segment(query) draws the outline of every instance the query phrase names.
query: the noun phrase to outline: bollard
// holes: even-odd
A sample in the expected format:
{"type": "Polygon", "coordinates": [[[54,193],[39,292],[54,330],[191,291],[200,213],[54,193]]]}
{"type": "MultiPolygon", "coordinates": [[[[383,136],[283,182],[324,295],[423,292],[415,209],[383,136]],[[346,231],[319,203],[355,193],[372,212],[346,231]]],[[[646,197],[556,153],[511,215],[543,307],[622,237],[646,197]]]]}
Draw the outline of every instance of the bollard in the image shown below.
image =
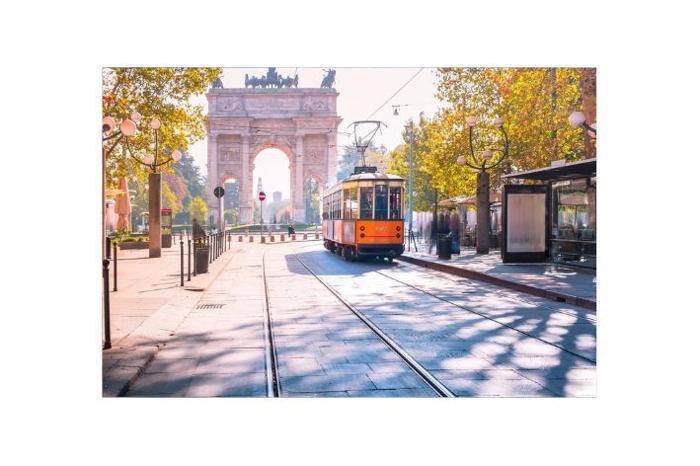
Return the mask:
{"type": "Polygon", "coordinates": [[[212,258],[213,250],[212,246],[211,235],[207,236],[207,242],[209,257],[209,262],[211,265],[212,261],[212,258]]]}
{"type": "Polygon", "coordinates": [[[111,259],[111,239],[108,235],[106,238],[106,257],[107,259],[111,259]]]}
{"type": "Polygon", "coordinates": [[[284,242],[285,240],[285,236],[284,234],[280,234],[280,242],[284,242]]]}
{"type": "Polygon", "coordinates": [[[319,233],[315,233],[315,239],[319,239],[319,233]]]}
{"type": "Polygon", "coordinates": [[[195,260],[195,265],[192,271],[193,276],[195,276],[197,275],[196,270],[196,244],[200,243],[201,242],[201,238],[198,238],[197,240],[193,242],[193,245],[195,253],[195,257],[194,262],[195,260]]]}
{"type": "Polygon", "coordinates": [[[187,280],[191,282],[191,240],[188,236],[187,243],[187,253],[188,257],[187,266],[187,280]]]}
{"type": "Polygon", "coordinates": [[[291,236],[291,240],[294,241],[296,240],[296,234],[292,234],[291,236]]]}
{"type": "Polygon", "coordinates": [[[104,306],[104,326],[105,340],[103,349],[110,349],[111,347],[110,313],[109,278],[109,271],[108,269],[110,260],[104,259],[102,263],[103,265],[103,284],[104,306]]]}
{"type": "Polygon", "coordinates": [[[238,235],[238,242],[242,242],[243,240],[242,241],[243,236],[242,235],[238,235]]]}
{"type": "Polygon", "coordinates": [[[269,238],[270,242],[274,242],[275,241],[274,236],[275,235],[270,235],[269,238]]]}
{"type": "Polygon", "coordinates": [[[184,286],[184,243],[181,235],[180,244],[180,251],[181,255],[180,260],[181,271],[180,276],[181,280],[180,281],[180,286],[184,286]]]}
{"type": "Polygon", "coordinates": [[[231,235],[228,235],[228,250],[232,249],[231,248],[231,235]]]}
{"type": "Polygon", "coordinates": [[[117,243],[113,243],[113,251],[114,271],[113,270],[114,277],[114,286],[113,291],[118,291],[117,288],[117,243]]]}
{"type": "Polygon", "coordinates": [[[261,235],[260,238],[260,243],[265,243],[265,237],[261,235]]]}
{"type": "Polygon", "coordinates": [[[303,235],[303,240],[307,240],[307,235],[305,232],[303,235]]]}
{"type": "Polygon", "coordinates": [[[252,236],[248,236],[249,240],[249,242],[254,242],[254,237],[252,236]]]}

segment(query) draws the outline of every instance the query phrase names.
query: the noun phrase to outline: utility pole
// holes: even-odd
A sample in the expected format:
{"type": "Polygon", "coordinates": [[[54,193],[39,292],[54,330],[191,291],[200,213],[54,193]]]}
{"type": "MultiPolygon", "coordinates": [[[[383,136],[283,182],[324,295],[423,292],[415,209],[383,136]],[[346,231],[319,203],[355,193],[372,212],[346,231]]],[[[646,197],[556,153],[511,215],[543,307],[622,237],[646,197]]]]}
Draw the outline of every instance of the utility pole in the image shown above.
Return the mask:
{"type": "Polygon", "coordinates": [[[409,160],[409,168],[408,191],[408,214],[409,224],[408,245],[408,249],[410,252],[410,247],[413,236],[413,183],[414,167],[413,163],[414,141],[414,131],[413,120],[411,120],[410,127],[410,137],[409,160]]]}

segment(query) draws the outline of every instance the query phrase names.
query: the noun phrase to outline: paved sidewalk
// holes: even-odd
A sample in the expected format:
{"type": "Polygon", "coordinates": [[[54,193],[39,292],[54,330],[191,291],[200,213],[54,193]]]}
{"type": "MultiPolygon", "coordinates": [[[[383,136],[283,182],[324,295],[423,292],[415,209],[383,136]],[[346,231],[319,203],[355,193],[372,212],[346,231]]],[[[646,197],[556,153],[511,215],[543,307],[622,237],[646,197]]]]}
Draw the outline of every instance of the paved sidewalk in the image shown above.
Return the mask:
{"type": "Polygon", "coordinates": [[[550,264],[502,264],[500,251],[493,251],[487,255],[479,255],[472,251],[462,251],[460,255],[453,255],[451,260],[438,259],[437,255],[424,252],[407,251],[399,258],[415,264],[453,274],[484,281],[534,295],[578,305],[594,310],[596,305],[596,275],[594,270],[550,264]]]}
{"type": "Polygon", "coordinates": [[[118,291],[113,291],[113,264],[110,265],[110,292],[112,349],[102,351],[103,367],[103,396],[118,396],[125,392],[131,382],[135,379],[168,339],[187,313],[195,306],[203,295],[196,290],[206,290],[237,252],[241,252],[241,246],[234,246],[210,264],[208,273],[190,277],[191,281],[187,282],[186,269],[187,265],[185,256],[185,287],[180,287],[180,255],[178,246],[163,250],[161,258],[148,258],[148,250],[133,250],[119,251],[117,258],[118,291]]]}

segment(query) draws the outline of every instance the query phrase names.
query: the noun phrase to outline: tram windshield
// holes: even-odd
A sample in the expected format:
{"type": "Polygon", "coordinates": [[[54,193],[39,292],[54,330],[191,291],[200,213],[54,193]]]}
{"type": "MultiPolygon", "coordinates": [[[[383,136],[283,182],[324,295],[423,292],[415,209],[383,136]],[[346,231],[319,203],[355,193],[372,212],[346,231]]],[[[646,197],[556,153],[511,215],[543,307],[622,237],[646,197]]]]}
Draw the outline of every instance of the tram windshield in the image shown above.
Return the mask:
{"type": "Polygon", "coordinates": [[[384,185],[375,185],[375,219],[380,220],[386,220],[388,216],[388,186],[384,185]]]}

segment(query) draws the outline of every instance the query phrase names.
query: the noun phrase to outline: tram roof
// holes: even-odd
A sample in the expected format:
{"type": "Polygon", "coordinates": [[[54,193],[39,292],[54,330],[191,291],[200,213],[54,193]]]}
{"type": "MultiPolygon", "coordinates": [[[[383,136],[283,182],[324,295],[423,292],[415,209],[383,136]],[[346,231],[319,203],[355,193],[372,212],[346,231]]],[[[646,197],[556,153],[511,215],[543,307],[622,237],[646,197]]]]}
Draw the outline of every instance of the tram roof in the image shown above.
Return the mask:
{"type": "Polygon", "coordinates": [[[351,181],[357,181],[378,180],[397,181],[401,181],[404,179],[396,175],[387,174],[383,173],[361,173],[357,174],[354,174],[350,176],[339,182],[339,183],[351,181]]]}

